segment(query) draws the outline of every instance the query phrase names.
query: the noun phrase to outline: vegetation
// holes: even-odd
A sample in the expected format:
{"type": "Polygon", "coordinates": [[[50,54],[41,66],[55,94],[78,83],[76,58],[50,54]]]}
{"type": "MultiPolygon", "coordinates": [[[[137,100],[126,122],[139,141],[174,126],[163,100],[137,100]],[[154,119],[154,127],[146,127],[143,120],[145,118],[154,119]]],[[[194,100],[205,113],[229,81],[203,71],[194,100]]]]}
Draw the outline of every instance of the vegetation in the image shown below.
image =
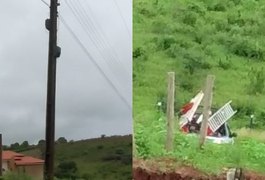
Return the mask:
{"type": "MultiPolygon", "coordinates": [[[[63,178],[82,179],[86,180],[91,179],[99,180],[103,179],[116,180],[121,180],[132,179],[132,174],[131,170],[132,166],[132,135],[126,136],[112,136],[110,137],[104,136],[104,138],[99,138],[77,141],[72,141],[61,143],[56,144],[55,148],[56,172],[56,176],[61,179],[63,178]]],[[[41,150],[43,141],[40,141],[39,146],[35,146],[35,148],[30,150],[21,152],[21,153],[37,157],[41,157],[41,150]]]]}
{"type": "Polygon", "coordinates": [[[73,161],[63,161],[59,163],[56,169],[55,174],[56,177],[62,179],[70,179],[74,180],[78,177],[77,172],[77,166],[75,162],[73,161]]]}
{"type": "Polygon", "coordinates": [[[133,5],[134,12],[133,23],[133,31],[134,35],[133,44],[133,104],[135,139],[137,152],[136,156],[145,158],[158,157],[169,157],[177,159],[181,163],[191,164],[198,168],[207,172],[218,172],[224,167],[239,166],[258,171],[264,171],[264,139],[256,138],[258,133],[249,133],[236,139],[236,143],[232,145],[218,145],[207,143],[203,150],[198,150],[197,138],[185,136],[176,130],[176,138],[174,144],[174,151],[168,154],[164,150],[166,123],[164,119],[166,104],[167,72],[172,71],[176,73],[176,105],[175,109],[176,115],[181,106],[187,102],[202,89],[207,74],[214,74],[216,77],[213,98],[213,106],[219,108],[229,100],[233,101],[232,105],[238,112],[230,122],[232,129],[240,129],[249,125],[249,118],[251,114],[255,115],[256,129],[265,129],[265,79],[264,72],[265,50],[264,28],[265,0],[200,0],[196,1],[180,0],[166,0],[162,1],[156,0],[145,1],[141,0],[134,0],[133,5]],[[157,102],[162,102],[162,107],[157,107],[157,102]]]}
{"type": "Polygon", "coordinates": [[[137,157],[148,158],[167,157],[175,159],[176,164],[182,164],[191,165],[205,172],[217,174],[221,172],[223,168],[234,167],[242,167],[251,170],[259,172],[265,172],[264,169],[265,148],[264,139],[259,141],[252,138],[242,136],[235,140],[235,144],[224,144],[220,145],[207,142],[202,150],[198,148],[198,136],[188,136],[181,133],[176,129],[175,137],[174,142],[174,148],[173,152],[166,152],[164,148],[166,133],[166,125],[165,118],[161,118],[153,122],[148,128],[138,125],[135,137],[136,141],[137,151],[137,157]]]}
{"type": "Polygon", "coordinates": [[[18,173],[7,173],[1,178],[4,180],[32,180],[32,178],[24,174],[18,173]]]}
{"type": "Polygon", "coordinates": [[[243,127],[247,125],[249,121],[249,114],[252,113],[255,115],[258,127],[262,128],[265,124],[265,118],[264,114],[265,104],[265,78],[264,73],[265,49],[264,29],[265,23],[263,20],[265,16],[265,9],[264,0],[236,0],[230,1],[216,0],[212,1],[206,0],[191,1],[185,0],[180,0],[176,1],[172,0],[161,1],[153,0],[147,1],[137,0],[133,2],[134,7],[133,30],[134,34],[133,45],[133,83],[134,121],[149,124],[154,118],[152,114],[156,111],[155,106],[157,102],[166,97],[166,73],[169,71],[176,71],[176,104],[178,108],[201,90],[207,74],[213,74],[216,76],[213,102],[213,106],[220,107],[231,99],[235,108],[238,112],[234,119],[240,123],[232,123],[238,128],[243,127]]]}

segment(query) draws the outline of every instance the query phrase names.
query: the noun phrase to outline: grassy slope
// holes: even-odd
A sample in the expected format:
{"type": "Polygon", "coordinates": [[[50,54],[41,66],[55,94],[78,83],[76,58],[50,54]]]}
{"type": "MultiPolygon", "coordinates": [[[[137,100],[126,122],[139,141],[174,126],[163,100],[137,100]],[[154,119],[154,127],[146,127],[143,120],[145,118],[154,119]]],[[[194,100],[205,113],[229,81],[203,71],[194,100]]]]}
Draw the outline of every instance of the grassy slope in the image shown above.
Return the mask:
{"type": "Polygon", "coordinates": [[[235,107],[243,112],[237,115],[245,125],[249,119],[244,116],[249,110],[255,109],[254,113],[263,121],[265,116],[261,113],[265,107],[265,93],[252,94],[248,94],[250,79],[249,73],[252,68],[257,69],[264,67],[265,53],[264,30],[265,24],[263,20],[265,16],[265,11],[264,0],[257,1],[253,0],[240,1],[206,0],[194,1],[180,0],[176,1],[172,0],[159,1],[155,4],[156,0],[148,1],[134,0],[134,18],[133,22],[134,34],[133,42],[134,46],[134,56],[137,48],[142,49],[143,55],[135,58],[133,63],[134,75],[133,91],[134,113],[134,118],[135,122],[143,122],[148,123],[153,117],[155,103],[161,99],[158,97],[165,97],[166,87],[166,73],[169,71],[176,71],[176,98],[178,106],[190,100],[202,87],[207,74],[211,73],[216,75],[213,105],[219,107],[231,99],[235,107]],[[185,65],[190,63],[193,67],[194,73],[190,75],[189,70],[185,65]],[[208,70],[207,66],[212,66],[208,70]],[[197,61],[202,64],[196,64],[197,61]]]}
{"type": "MultiPolygon", "coordinates": [[[[134,35],[133,41],[134,47],[133,74],[134,79],[133,86],[133,98],[134,126],[137,149],[137,155],[144,157],[158,157],[169,156],[185,163],[192,164],[203,171],[216,173],[224,167],[235,166],[242,166],[248,169],[264,172],[264,144],[251,139],[246,139],[250,133],[252,138],[260,135],[256,133],[242,132],[235,145],[231,146],[206,145],[204,152],[197,150],[197,140],[193,140],[178,133],[175,139],[175,150],[169,154],[164,151],[165,129],[165,119],[157,111],[155,106],[156,102],[165,99],[167,84],[166,80],[168,71],[176,71],[176,100],[178,108],[196,94],[202,87],[207,74],[212,74],[216,75],[213,105],[219,107],[229,100],[233,100],[233,106],[240,111],[231,122],[236,129],[245,126],[248,122],[248,114],[255,112],[260,127],[264,126],[264,111],[265,105],[264,82],[264,71],[261,75],[259,83],[255,83],[257,75],[252,81],[251,69],[258,70],[264,67],[265,53],[264,29],[265,5],[265,0],[235,0],[231,1],[225,0],[200,0],[196,1],[180,0],[144,0],[137,0],[133,1],[134,9],[133,21],[134,35]],[[255,92],[248,93],[254,87],[255,92]]],[[[264,141],[264,137],[258,140],[264,141]]]]}
{"type": "MultiPolygon", "coordinates": [[[[132,140],[131,136],[115,136],[113,137],[106,137],[102,139],[93,139],[78,141],[71,143],[62,144],[56,145],[56,155],[55,157],[57,165],[62,160],[72,160],[77,163],[78,169],[80,175],[88,174],[95,179],[119,179],[123,180],[126,179],[131,179],[131,166],[132,148],[131,144],[132,140]],[[114,156],[116,154],[116,150],[121,150],[125,153],[121,155],[120,154],[121,160],[104,161],[102,158],[114,156]],[[104,147],[101,149],[97,148],[100,146],[104,147]]],[[[34,156],[39,157],[40,153],[39,149],[33,149],[22,153],[34,156]]]]}

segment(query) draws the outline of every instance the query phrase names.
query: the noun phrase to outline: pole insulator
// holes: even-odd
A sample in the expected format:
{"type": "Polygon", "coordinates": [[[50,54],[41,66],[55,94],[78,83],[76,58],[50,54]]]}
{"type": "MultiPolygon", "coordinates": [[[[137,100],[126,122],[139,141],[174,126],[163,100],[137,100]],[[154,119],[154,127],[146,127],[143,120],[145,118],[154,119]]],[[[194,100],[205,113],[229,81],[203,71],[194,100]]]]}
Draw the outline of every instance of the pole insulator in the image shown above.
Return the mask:
{"type": "Polygon", "coordinates": [[[55,49],[56,53],[55,51],[55,57],[58,58],[60,57],[61,53],[61,47],[57,46],[56,47],[56,51],[55,49]]]}
{"type": "Polygon", "coordinates": [[[50,21],[51,23],[50,19],[46,19],[45,21],[45,25],[46,29],[50,31],[51,24],[50,21]]]}

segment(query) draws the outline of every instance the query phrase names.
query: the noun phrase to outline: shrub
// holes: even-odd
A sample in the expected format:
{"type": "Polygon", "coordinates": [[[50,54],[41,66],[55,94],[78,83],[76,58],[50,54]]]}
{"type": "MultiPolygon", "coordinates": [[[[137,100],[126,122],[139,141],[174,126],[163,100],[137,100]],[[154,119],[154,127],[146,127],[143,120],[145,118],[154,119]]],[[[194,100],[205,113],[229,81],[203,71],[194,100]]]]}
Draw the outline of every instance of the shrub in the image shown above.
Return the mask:
{"type": "Polygon", "coordinates": [[[114,152],[118,155],[120,155],[124,154],[124,150],[122,149],[118,149],[114,152]]]}
{"type": "Polygon", "coordinates": [[[216,2],[218,3],[214,3],[207,7],[208,10],[211,11],[226,11],[226,3],[224,2],[216,2]]]}
{"type": "Polygon", "coordinates": [[[250,94],[255,94],[262,93],[264,92],[265,84],[265,73],[263,67],[261,69],[257,69],[251,68],[251,69],[248,75],[249,79],[248,92],[250,94]]]}
{"type": "Polygon", "coordinates": [[[226,70],[230,68],[231,68],[231,63],[232,63],[230,59],[229,61],[227,57],[226,60],[227,61],[225,61],[220,58],[218,62],[218,67],[223,68],[221,69],[226,70]]]}
{"type": "Polygon", "coordinates": [[[157,20],[153,22],[151,26],[151,29],[153,33],[160,34],[164,34],[169,33],[171,32],[171,28],[170,27],[167,23],[162,20],[157,20]]]}
{"type": "Polygon", "coordinates": [[[240,40],[238,39],[234,39],[234,41],[230,48],[234,54],[240,56],[248,58],[257,59],[262,60],[264,55],[264,54],[263,50],[251,41],[247,39],[240,40]]]}
{"type": "Polygon", "coordinates": [[[147,60],[147,56],[148,57],[145,50],[141,47],[138,47],[134,49],[133,52],[133,57],[134,59],[147,60]]]}
{"type": "Polygon", "coordinates": [[[190,75],[193,75],[196,69],[211,69],[212,67],[212,65],[206,61],[203,61],[201,57],[190,57],[190,55],[189,55],[187,56],[186,57],[187,61],[184,62],[184,68],[188,71],[190,75]]]}
{"type": "Polygon", "coordinates": [[[183,13],[182,22],[185,24],[192,26],[194,26],[196,22],[197,18],[197,14],[195,12],[189,11],[184,11],[183,13]]]}
{"type": "Polygon", "coordinates": [[[168,37],[164,37],[159,40],[158,45],[159,49],[166,50],[170,48],[172,44],[176,43],[175,39],[171,36],[166,36],[168,37]]]}
{"type": "Polygon", "coordinates": [[[103,145],[99,145],[98,144],[97,149],[99,149],[99,150],[104,148],[104,146],[103,145]]]}
{"type": "Polygon", "coordinates": [[[55,176],[58,178],[66,178],[71,179],[73,180],[77,178],[77,169],[78,171],[76,163],[73,161],[64,161],[60,163],[57,167],[55,171],[55,176]]]}

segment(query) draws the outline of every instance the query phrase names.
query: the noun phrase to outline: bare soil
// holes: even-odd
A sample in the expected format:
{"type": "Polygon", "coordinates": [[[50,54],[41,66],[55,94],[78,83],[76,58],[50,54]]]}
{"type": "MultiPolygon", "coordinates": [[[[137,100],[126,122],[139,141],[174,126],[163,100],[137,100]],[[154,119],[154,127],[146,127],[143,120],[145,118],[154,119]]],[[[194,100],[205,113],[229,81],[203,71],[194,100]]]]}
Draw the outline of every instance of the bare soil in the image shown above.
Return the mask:
{"type": "MultiPolygon", "coordinates": [[[[208,174],[198,170],[193,167],[189,166],[187,166],[176,163],[176,160],[168,159],[162,158],[164,159],[154,159],[150,160],[134,159],[133,162],[133,180],[226,180],[226,173],[228,169],[225,169],[227,168],[222,169],[220,174],[212,175],[214,174],[208,174]]],[[[245,177],[240,180],[265,180],[265,174],[262,174],[243,170],[243,174],[244,176],[245,177]]]]}

